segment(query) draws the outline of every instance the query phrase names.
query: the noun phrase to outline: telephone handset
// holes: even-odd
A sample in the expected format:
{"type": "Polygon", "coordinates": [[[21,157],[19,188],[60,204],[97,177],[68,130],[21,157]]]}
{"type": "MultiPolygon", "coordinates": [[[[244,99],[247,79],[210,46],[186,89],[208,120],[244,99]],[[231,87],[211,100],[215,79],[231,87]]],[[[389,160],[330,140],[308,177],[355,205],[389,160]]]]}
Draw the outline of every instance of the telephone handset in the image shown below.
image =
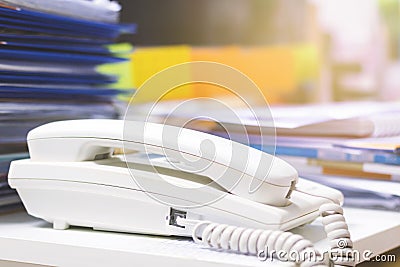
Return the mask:
{"type": "Polygon", "coordinates": [[[196,169],[196,174],[207,176],[220,186],[236,195],[259,202],[281,206],[286,205],[292,189],[297,180],[297,171],[290,165],[284,161],[261,151],[230,140],[197,131],[166,125],[133,121],[103,120],[78,120],[67,123],[64,122],[49,124],[31,131],[28,135],[28,145],[30,149],[30,156],[33,161],[80,161],[94,160],[96,156],[108,153],[114,148],[122,148],[151,153],[166,155],[173,160],[185,161],[196,169]],[[205,141],[211,143],[216,153],[207,153],[207,149],[202,147],[205,141]],[[252,182],[260,185],[258,190],[250,193],[249,189],[252,182]],[[228,175],[234,175],[239,178],[235,185],[235,179],[228,175]],[[126,133],[130,128],[129,135],[123,136],[124,128],[126,133]]]}
{"type": "MultiPolygon", "coordinates": [[[[192,236],[195,241],[213,247],[229,249],[256,255],[275,239],[282,238],[275,230],[287,230],[309,222],[319,216],[342,215],[342,210],[339,205],[344,198],[340,192],[322,185],[298,178],[296,170],[286,162],[276,157],[230,140],[200,132],[161,124],[114,120],[76,120],[49,123],[31,131],[27,138],[31,158],[12,162],[9,173],[9,182],[18,192],[29,214],[51,222],[56,229],[65,229],[72,225],[82,226],[103,230],[163,235],[192,236]],[[167,186],[166,182],[181,187],[197,187],[188,194],[184,193],[180,195],[167,186]],[[115,147],[133,152],[125,156],[113,154],[115,147]],[[132,178],[147,182],[144,187],[132,178]],[[265,231],[246,229],[242,227],[259,228],[265,231]],[[240,161],[246,156],[246,164],[240,161]],[[237,227],[228,227],[228,223],[237,227]],[[211,146],[203,147],[208,142],[211,146]],[[214,201],[201,202],[206,199],[214,201]]],[[[299,250],[299,239],[287,237],[278,245],[299,250]]],[[[329,220],[326,225],[332,230],[341,230],[340,235],[334,235],[334,240],[341,238],[350,238],[349,231],[328,226],[337,220],[329,220]]],[[[312,243],[303,241],[301,251],[311,247],[312,243]]]]}

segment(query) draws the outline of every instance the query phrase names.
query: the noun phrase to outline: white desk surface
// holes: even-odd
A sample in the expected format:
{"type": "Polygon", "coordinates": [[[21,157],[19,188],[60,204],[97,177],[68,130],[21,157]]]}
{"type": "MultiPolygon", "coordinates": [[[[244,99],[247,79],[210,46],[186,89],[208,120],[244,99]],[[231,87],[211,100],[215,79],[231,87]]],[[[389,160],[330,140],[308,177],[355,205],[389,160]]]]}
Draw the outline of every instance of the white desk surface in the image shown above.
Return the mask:
{"type": "MultiPolygon", "coordinates": [[[[239,255],[231,253],[224,253],[200,247],[193,243],[190,239],[163,237],[96,231],[86,228],[75,227],[67,230],[53,230],[51,224],[32,217],[24,213],[17,213],[8,215],[0,216],[0,260],[5,260],[55,266],[172,266],[265,266],[291,266],[291,264],[274,261],[261,262],[254,256],[239,255]]],[[[376,255],[400,246],[400,212],[391,212],[345,208],[345,214],[356,250],[370,250],[376,255]]],[[[314,242],[317,248],[327,247],[321,223],[317,221],[312,224],[293,230],[314,242]]]]}

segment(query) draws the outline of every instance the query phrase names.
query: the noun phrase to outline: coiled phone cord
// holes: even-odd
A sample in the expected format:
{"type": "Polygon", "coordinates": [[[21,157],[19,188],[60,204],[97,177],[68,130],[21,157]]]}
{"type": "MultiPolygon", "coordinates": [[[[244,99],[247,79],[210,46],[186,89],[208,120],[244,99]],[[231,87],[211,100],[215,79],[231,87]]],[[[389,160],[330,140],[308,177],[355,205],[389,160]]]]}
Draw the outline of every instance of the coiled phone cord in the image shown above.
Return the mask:
{"type": "MultiPolygon", "coordinates": [[[[228,250],[246,254],[270,257],[276,253],[281,251],[286,252],[285,256],[279,255],[280,258],[285,257],[285,259],[297,262],[303,267],[325,266],[323,258],[310,241],[299,235],[288,232],[245,228],[214,223],[207,221],[190,220],[181,218],[178,223],[195,225],[192,233],[192,237],[195,242],[212,248],[228,250]],[[296,260],[290,253],[295,252],[296,260]],[[314,259],[309,257],[315,257],[314,259]]],[[[323,224],[328,237],[333,257],[328,258],[337,266],[354,266],[354,259],[351,257],[352,253],[352,244],[349,231],[343,215],[343,210],[338,204],[323,204],[320,209],[323,224]]]]}

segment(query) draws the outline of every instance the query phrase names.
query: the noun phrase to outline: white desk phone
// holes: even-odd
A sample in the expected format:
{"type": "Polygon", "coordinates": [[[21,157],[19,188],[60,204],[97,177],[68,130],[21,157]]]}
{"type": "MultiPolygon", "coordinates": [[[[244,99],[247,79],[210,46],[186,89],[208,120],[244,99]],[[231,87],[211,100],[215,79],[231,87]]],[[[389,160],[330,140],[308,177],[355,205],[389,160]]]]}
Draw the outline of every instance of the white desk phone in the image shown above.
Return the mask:
{"type": "MultiPolygon", "coordinates": [[[[278,251],[282,249],[304,251],[312,248],[312,243],[299,236],[285,231],[310,222],[322,214],[325,228],[333,248],[352,250],[352,245],[340,204],[344,198],[339,191],[299,178],[295,169],[279,158],[227,139],[188,129],[180,129],[178,145],[161,140],[161,133],[165,127],[175,127],[152,123],[145,123],[148,128],[145,140],[123,140],[124,120],[72,120],[55,122],[44,125],[30,131],[27,138],[30,158],[12,162],[9,174],[9,184],[17,190],[29,214],[52,223],[55,229],[67,229],[70,225],[88,227],[98,230],[103,230],[162,235],[192,236],[195,241],[211,247],[256,255],[266,249],[278,251]],[[163,171],[163,178],[182,185],[210,182],[217,183],[195,191],[182,201],[193,203],[194,194],[218,195],[223,191],[224,197],[207,204],[189,208],[173,207],[155,200],[134,182],[131,175],[143,177],[155,183],[152,194],[159,194],[171,199],[175,197],[173,192],[165,192],[162,186],[157,187],[158,176],[154,172],[154,168],[148,168],[139,160],[145,151],[163,155],[163,151],[174,150],[186,155],[208,161],[212,164],[235,169],[224,161],[225,154],[220,149],[227,145],[234,149],[246,149],[250,159],[259,159],[256,163],[273,162],[267,177],[258,177],[252,168],[252,163],[245,169],[237,171],[243,175],[240,183],[229,193],[223,180],[214,179],[213,172],[190,173],[175,169],[165,158],[155,157],[153,164],[163,171]],[[212,158],[199,152],[199,145],[202,140],[211,140],[216,146],[216,155],[212,158]],[[251,178],[264,180],[258,191],[251,193],[247,192],[250,182],[251,178]],[[126,156],[113,154],[114,149],[126,147],[139,152],[126,156]],[[346,239],[346,248],[342,247],[336,243],[342,238],[346,239]],[[137,167],[129,170],[126,163],[129,159],[137,167]]],[[[139,129],[144,127],[144,123],[130,121],[139,129]]],[[[349,260],[340,264],[348,266],[354,264],[349,260]]],[[[315,262],[312,266],[322,263],[315,262]]]]}

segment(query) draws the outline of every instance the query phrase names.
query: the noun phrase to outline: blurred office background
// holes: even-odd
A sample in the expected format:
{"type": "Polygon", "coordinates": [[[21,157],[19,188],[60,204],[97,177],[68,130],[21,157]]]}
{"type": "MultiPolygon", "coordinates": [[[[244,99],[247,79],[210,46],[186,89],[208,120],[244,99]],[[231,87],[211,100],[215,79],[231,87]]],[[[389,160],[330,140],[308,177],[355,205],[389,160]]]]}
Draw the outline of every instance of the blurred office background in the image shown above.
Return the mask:
{"type": "MultiPolygon", "coordinates": [[[[135,22],[139,25],[137,34],[127,39],[139,47],[137,58],[133,57],[133,64],[142,67],[152,61],[154,72],[172,64],[188,61],[182,54],[184,49],[191,60],[202,59],[225,63],[242,71],[255,81],[263,91],[270,102],[275,103],[321,102],[354,100],[394,100],[400,98],[400,63],[399,59],[400,13],[399,0],[221,0],[217,1],[175,0],[162,1],[152,0],[123,0],[122,22],[135,22]],[[141,57],[142,49],[153,47],[161,48],[167,46],[169,52],[176,47],[180,52],[176,52],[175,61],[171,58],[155,67],[159,58],[141,57]]],[[[151,74],[137,74],[146,76],[137,78],[136,87],[151,74]]]]}
{"type": "MultiPolygon", "coordinates": [[[[138,46],[133,55],[133,73],[134,87],[138,87],[153,74],[175,64],[193,60],[207,60],[220,62],[239,69],[256,82],[270,104],[321,103],[340,101],[359,101],[370,100],[387,101],[400,100],[400,0],[217,0],[165,0],[120,0],[123,6],[122,21],[138,23],[138,33],[126,39],[138,46]]],[[[200,92],[194,92],[190,95],[174,95],[174,98],[196,96],[200,92]]],[[[362,266],[376,266],[377,262],[369,262],[362,266]]],[[[397,266],[397,263],[386,263],[379,266],[397,266]]],[[[400,255],[398,249],[387,253],[400,255]]],[[[365,182],[361,179],[357,187],[365,182]]]]}

